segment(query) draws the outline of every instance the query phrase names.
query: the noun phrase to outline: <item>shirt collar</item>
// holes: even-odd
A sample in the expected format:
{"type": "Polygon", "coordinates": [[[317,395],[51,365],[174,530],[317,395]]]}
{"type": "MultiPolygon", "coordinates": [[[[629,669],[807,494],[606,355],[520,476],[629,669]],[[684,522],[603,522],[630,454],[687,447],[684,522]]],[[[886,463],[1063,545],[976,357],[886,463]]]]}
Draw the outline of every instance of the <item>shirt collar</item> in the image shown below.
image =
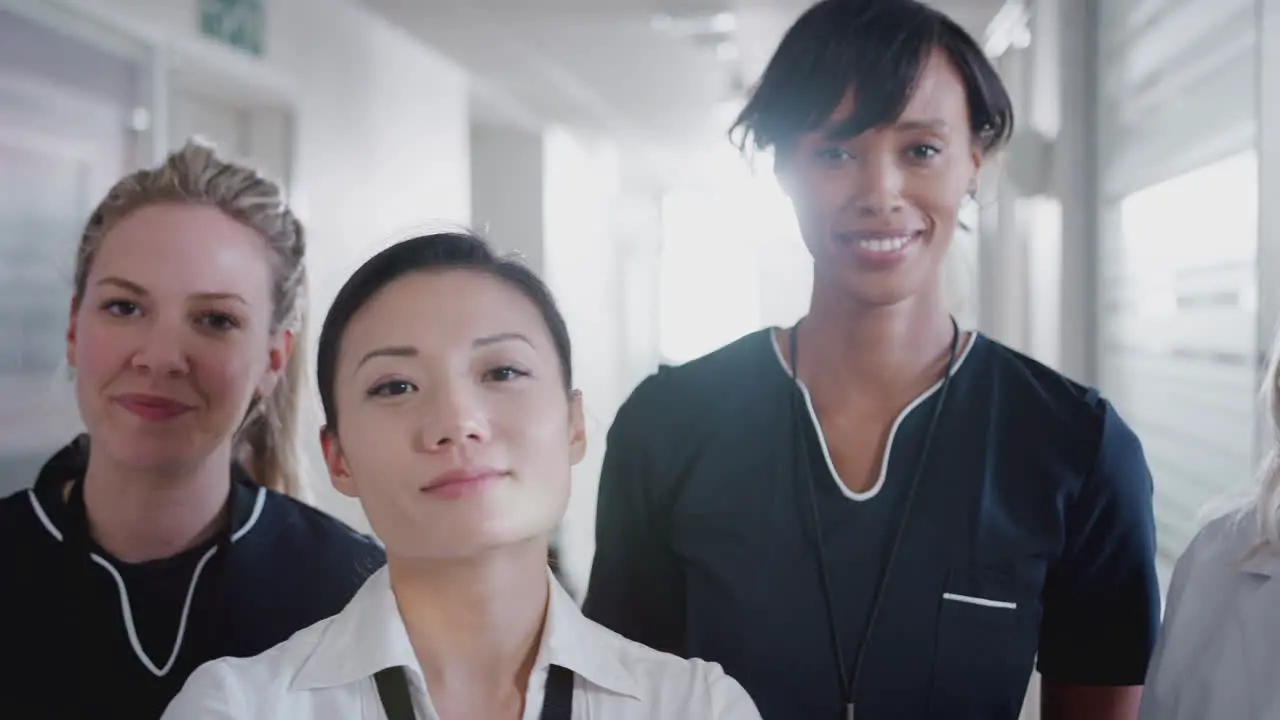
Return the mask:
{"type": "MultiPolygon", "coordinates": [[[[421,669],[408,637],[391,588],[388,568],[384,566],[367,580],[348,605],[333,620],[290,684],[295,691],[339,686],[359,681],[389,667],[402,666],[421,678],[421,669]]],[[[586,618],[571,597],[548,570],[550,588],[548,613],[533,676],[552,664],[565,667],[586,680],[607,690],[639,699],[640,684],[620,659],[620,650],[629,642],[586,618]]]]}
{"type": "Polygon", "coordinates": [[[1240,562],[1239,567],[1244,573],[1268,579],[1280,574],[1280,554],[1266,545],[1260,545],[1250,549],[1240,562]]]}
{"type": "Polygon", "coordinates": [[[536,669],[543,669],[550,664],[567,668],[588,681],[609,691],[639,699],[641,686],[630,669],[621,663],[622,651],[629,641],[585,617],[573,599],[548,570],[550,593],[548,613],[536,669]]]}

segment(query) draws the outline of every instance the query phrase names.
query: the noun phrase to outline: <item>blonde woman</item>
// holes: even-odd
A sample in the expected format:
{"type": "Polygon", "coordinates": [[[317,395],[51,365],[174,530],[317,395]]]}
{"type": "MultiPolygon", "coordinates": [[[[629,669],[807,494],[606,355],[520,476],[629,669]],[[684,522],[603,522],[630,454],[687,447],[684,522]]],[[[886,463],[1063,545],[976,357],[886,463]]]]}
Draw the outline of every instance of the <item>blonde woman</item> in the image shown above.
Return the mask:
{"type": "Polygon", "coordinates": [[[280,189],[247,168],[223,161],[209,148],[191,142],[154,169],[139,171],[121,180],[94,211],[80,240],[66,339],[66,359],[75,372],[76,398],[87,432],[49,459],[32,487],[0,501],[0,614],[11,624],[0,644],[6,670],[0,677],[0,702],[13,717],[106,717],[157,718],[196,666],[217,657],[258,653],[341,608],[384,558],[377,544],[288,495],[298,487],[293,437],[301,367],[305,246],[302,228],[283,201],[280,189]]]}
{"type": "Polygon", "coordinates": [[[1273,446],[1258,492],[1244,508],[1211,522],[1198,534],[1178,562],[1171,582],[1164,622],[1149,673],[1140,716],[1141,720],[1256,720],[1280,718],[1280,685],[1274,676],[1280,665],[1280,580],[1280,541],[1280,394],[1280,336],[1273,349],[1264,389],[1270,411],[1273,446]]]}

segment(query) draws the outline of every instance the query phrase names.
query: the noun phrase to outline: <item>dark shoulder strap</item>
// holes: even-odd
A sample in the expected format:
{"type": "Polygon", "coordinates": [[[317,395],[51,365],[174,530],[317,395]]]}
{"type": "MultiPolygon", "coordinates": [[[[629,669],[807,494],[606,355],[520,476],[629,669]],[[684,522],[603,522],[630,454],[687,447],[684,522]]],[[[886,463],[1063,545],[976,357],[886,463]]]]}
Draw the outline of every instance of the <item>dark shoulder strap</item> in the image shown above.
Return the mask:
{"type": "MultiPolygon", "coordinates": [[[[388,720],[416,720],[409,691],[407,677],[402,666],[379,670],[374,676],[375,682],[379,696],[388,720]]],[[[557,665],[551,665],[548,672],[545,694],[540,720],[571,720],[575,675],[571,670],[557,665]]]]}
{"type": "Polygon", "coordinates": [[[379,696],[388,720],[415,720],[415,715],[410,695],[407,677],[402,666],[396,666],[378,671],[374,676],[379,696]]]}
{"type": "Polygon", "coordinates": [[[575,676],[573,671],[558,665],[551,665],[548,670],[544,700],[540,720],[571,720],[575,676]]]}

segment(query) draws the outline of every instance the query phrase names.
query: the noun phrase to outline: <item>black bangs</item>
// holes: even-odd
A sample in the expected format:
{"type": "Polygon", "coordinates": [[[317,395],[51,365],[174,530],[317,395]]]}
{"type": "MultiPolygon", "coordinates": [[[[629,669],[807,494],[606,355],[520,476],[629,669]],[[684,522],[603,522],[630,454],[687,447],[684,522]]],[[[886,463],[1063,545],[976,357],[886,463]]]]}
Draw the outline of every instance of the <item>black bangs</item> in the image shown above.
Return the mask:
{"type": "Polygon", "coordinates": [[[973,134],[985,153],[1003,147],[1013,129],[1012,101],[994,68],[974,39],[950,18],[914,0],[826,0],[809,9],[786,33],[752,96],[731,129],[731,135],[742,150],[749,145],[759,150],[788,146],[800,135],[817,129],[827,121],[850,90],[857,88],[853,115],[830,129],[834,138],[846,139],[897,120],[912,96],[922,70],[933,50],[940,50],[956,68],[965,86],[973,134]]]}

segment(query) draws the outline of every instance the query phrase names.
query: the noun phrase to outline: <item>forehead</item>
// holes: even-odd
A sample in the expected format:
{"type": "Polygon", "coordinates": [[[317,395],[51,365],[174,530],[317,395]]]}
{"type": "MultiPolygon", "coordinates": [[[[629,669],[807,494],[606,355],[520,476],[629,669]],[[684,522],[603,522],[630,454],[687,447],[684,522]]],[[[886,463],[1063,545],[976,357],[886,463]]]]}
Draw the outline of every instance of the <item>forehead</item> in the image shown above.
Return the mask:
{"type": "Polygon", "coordinates": [[[128,215],[107,231],[94,258],[91,278],[116,277],[142,285],[151,293],[235,293],[252,300],[269,298],[271,278],[270,257],[264,241],[256,231],[234,220],[216,208],[197,205],[164,204],[144,207],[128,215]]]}
{"type": "MultiPolygon", "coordinates": [[[[922,65],[914,87],[908,96],[900,116],[887,125],[920,124],[946,125],[952,133],[968,129],[969,121],[968,99],[963,79],[952,60],[942,50],[935,48],[929,54],[922,65]]],[[[853,88],[847,93],[828,118],[815,132],[825,134],[837,129],[852,117],[857,108],[857,89],[853,88]]]]}
{"type": "Polygon", "coordinates": [[[529,338],[539,350],[550,350],[549,333],[536,306],[522,292],[505,281],[480,271],[457,269],[416,272],[397,279],[378,292],[352,318],[344,334],[341,353],[344,358],[365,352],[371,348],[390,345],[413,345],[425,353],[470,350],[472,342],[477,338],[508,332],[517,332],[529,338]]]}

